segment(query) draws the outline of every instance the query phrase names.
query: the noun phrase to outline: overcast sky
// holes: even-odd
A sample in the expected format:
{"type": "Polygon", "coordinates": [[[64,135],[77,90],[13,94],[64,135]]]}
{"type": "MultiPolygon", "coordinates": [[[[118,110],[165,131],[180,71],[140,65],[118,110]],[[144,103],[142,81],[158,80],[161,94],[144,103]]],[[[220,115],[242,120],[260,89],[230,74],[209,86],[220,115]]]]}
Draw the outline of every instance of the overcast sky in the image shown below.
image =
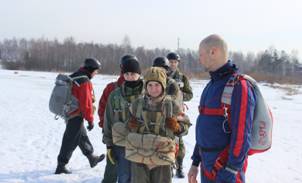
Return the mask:
{"type": "Polygon", "coordinates": [[[290,53],[294,49],[299,51],[299,57],[302,58],[302,0],[296,0],[106,0],[9,0],[0,0],[0,40],[7,38],[38,38],[42,37],[51,39],[55,38],[62,40],[66,37],[73,36],[77,42],[84,41],[92,41],[98,43],[121,43],[124,37],[128,35],[133,46],[143,46],[147,48],[159,47],[173,50],[177,49],[177,38],[180,37],[180,48],[186,48],[197,49],[200,41],[207,35],[216,33],[222,36],[227,42],[232,51],[260,51],[272,46],[280,50],[285,50],[290,53]]]}

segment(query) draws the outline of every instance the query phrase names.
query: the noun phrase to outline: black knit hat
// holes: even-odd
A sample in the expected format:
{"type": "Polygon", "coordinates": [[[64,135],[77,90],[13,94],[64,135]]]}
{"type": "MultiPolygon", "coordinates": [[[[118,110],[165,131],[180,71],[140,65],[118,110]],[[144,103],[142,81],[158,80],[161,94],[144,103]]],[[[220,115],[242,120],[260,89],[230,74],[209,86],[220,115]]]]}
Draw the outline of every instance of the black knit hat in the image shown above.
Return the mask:
{"type": "Polygon", "coordinates": [[[138,61],[136,60],[138,59],[127,59],[127,60],[123,65],[122,72],[124,73],[131,72],[141,74],[141,69],[138,61]]]}

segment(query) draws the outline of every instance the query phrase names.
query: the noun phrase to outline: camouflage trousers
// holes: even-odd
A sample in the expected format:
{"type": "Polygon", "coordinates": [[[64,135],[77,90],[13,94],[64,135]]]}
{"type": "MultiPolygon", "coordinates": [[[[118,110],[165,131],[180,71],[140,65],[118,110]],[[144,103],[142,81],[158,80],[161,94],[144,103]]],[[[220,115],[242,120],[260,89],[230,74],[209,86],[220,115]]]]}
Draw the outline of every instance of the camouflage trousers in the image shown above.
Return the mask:
{"type": "Polygon", "coordinates": [[[172,166],[168,165],[158,166],[150,170],[145,164],[136,163],[132,162],[131,165],[131,183],[172,183],[171,169],[170,167],[172,166]]]}

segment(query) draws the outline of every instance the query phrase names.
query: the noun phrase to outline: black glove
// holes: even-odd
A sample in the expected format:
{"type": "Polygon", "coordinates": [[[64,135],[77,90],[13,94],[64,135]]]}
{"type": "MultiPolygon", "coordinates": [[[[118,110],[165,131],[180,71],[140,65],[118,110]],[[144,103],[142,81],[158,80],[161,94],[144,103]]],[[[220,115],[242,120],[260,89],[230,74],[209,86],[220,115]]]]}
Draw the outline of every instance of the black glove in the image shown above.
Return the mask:
{"type": "Polygon", "coordinates": [[[94,126],[93,122],[88,122],[88,126],[87,127],[88,131],[91,131],[94,127],[94,126]]]}

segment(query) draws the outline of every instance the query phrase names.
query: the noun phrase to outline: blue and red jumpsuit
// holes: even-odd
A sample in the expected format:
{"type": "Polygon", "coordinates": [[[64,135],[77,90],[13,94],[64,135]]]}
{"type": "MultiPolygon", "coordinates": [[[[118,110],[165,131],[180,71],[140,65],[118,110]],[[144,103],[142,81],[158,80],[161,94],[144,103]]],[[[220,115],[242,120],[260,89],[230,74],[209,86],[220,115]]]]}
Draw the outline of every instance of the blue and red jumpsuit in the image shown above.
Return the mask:
{"type": "Polygon", "coordinates": [[[196,143],[192,157],[193,165],[197,166],[200,165],[201,171],[201,183],[245,183],[245,172],[247,165],[247,154],[250,148],[251,136],[251,130],[256,99],[252,87],[249,82],[243,79],[239,80],[236,83],[231,98],[231,104],[228,108],[227,116],[220,115],[218,111],[225,110],[224,106],[221,102],[221,98],[224,88],[230,77],[239,72],[235,65],[228,61],[226,64],[214,72],[210,72],[211,79],[203,91],[200,101],[199,108],[200,113],[197,119],[196,128],[196,143]]]}

